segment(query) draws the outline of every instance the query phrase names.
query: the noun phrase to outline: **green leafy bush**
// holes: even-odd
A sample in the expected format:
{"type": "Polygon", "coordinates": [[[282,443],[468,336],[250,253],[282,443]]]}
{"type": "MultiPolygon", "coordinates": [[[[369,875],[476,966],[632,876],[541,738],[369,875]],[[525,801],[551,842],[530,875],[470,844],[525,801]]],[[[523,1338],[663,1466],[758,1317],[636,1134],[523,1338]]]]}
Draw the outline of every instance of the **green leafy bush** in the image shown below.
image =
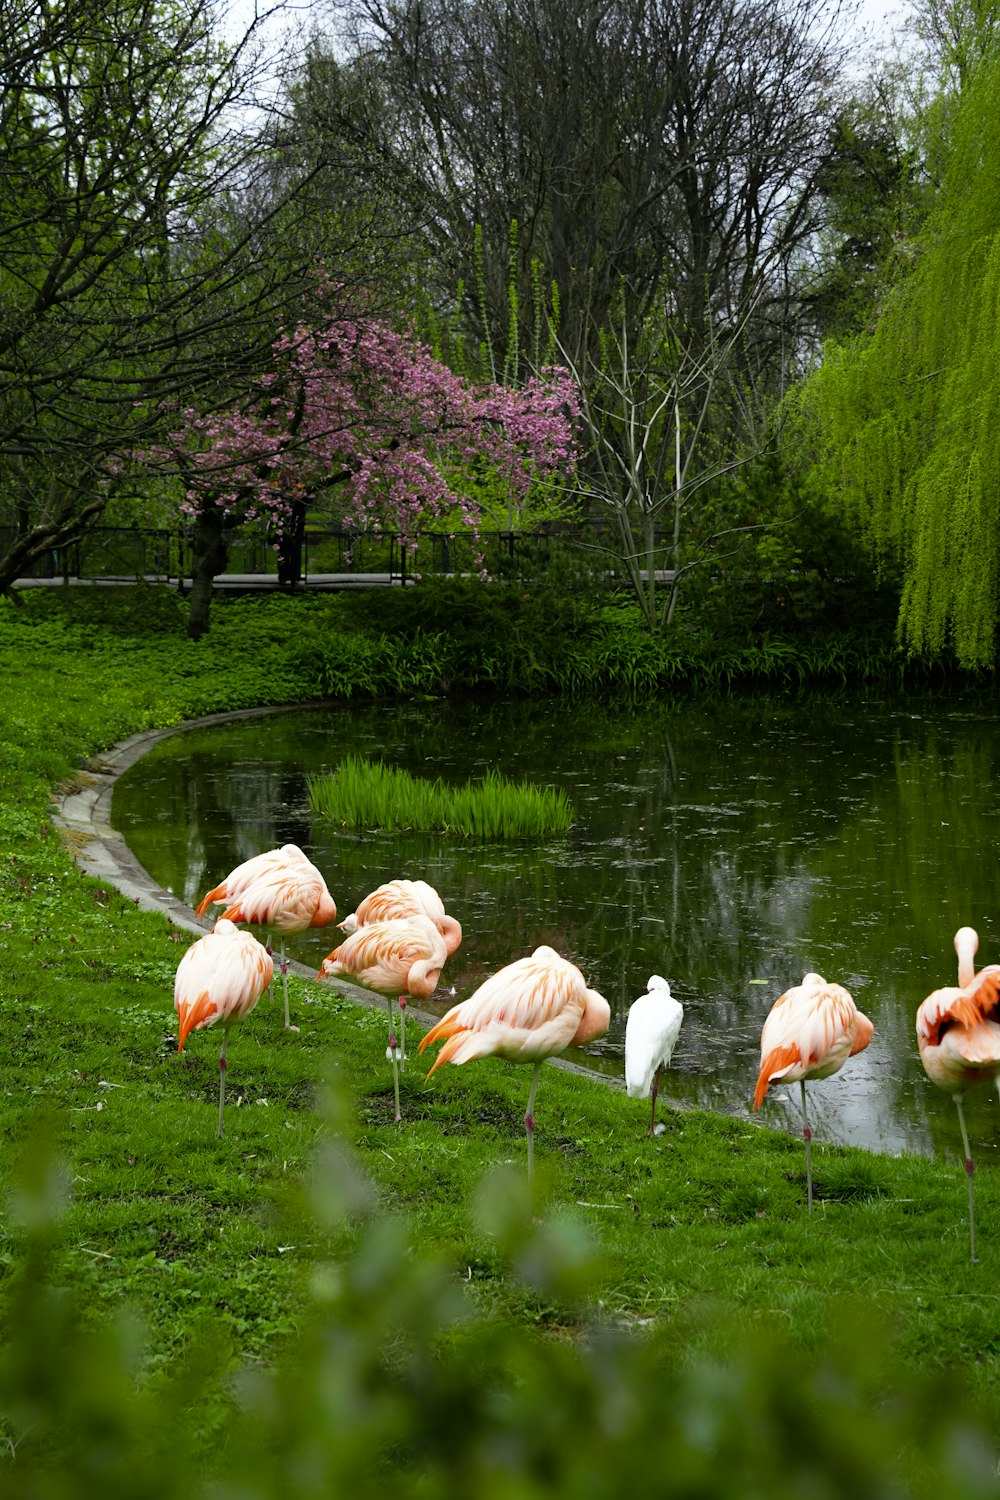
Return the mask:
{"type": "Polygon", "coordinates": [[[751,529],[733,532],[730,545],[718,560],[693,573],[681,597],[680,616],[689,627],[715,643],[730,643],[749,633],[779,635],[807,647],[814,635],[863,631],[875,641],[893,642],[900,595],[899,570],[888,568],[877,574],[868,555],[834,514],[809,477],[797,474],[778,454],[765,455],[720,486],[700,517],[705,534],[743,526],[751,529]]]}
{"type": "Polygon", "coordinates": [[[491,1500],[573,1494],[608,1500],[652,1487],[663,1495],[801,1500],[805,1494],[969,1500],[994,1496],[998,1444],[974,1415],[961,1376],[914,1375],[894,1354],[893,1329],[878,1309],[859,1302],[841,1306],[838,1335],[821,1351],[803,1351],[766,1319],[741,1327],[718,1301],[703,1307],[698,1321],[652,1332],[618,1326],[586,1311],[603,1268],[589,1235],[569,1211],[538,1211],[520,1174],[495,1173],[479,1187],[476,1213],[503,1266],[551,1310],[564,1335],[556,1338],[479,1310],[452,1268],[422,1247],[406,1220],[374,1210],[374,1195],[344,1139],[328,1126],[296,1227],[328,1247],[315,1258],[303,1300],[302,1332],[274,1368],[237,1367],[219,1392],[231,1351],[208,1341],[151,1388],[140,1379],[141,1331],[124,1316],[93,1326],[77,1293],[52,1278],[62,1192],[43,1139],[7,1215],[18,1242],[18,1270],[4,1297],[0,1366],[0,1494],[42,1500],[189,1500],[238,1494],[244,1500],[327,1500],[332,1494],[379,1500],[386,1495],[491,1500]]]}

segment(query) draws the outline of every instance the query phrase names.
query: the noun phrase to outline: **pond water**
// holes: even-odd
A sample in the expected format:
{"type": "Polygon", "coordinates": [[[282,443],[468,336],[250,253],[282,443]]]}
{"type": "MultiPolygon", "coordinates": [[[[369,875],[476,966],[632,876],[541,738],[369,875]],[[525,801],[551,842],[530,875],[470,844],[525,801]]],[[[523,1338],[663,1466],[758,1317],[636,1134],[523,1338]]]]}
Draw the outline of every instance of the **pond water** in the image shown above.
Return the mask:
{"type": "MultiPolygon", "coordinates": [[[[989,701],[945,697],[889,701],[863,696],[753,697],[694,702],[682,699],[633,710],[551,702],[430,702],[281,712],[185,732],[163,741],[121,778],[114,795],[113,820],[154,880],[190,904],[247,856],[286,842],[298,843],[323,871],[343,916],[382,880],[402,875],[429,879],[464,926],[464,943],[446,969],[437,1011],[465,996],[490,972],[546,942],[574,961],[612,1006],[612,1029],[588,1060],[598,1069],[621,1074],[626,1010],[654,971],[666,976],[686,1009],[683,1030],[662,1094],[687,1104],[749,1115],[763,1021],[773,1001],[810,968],[845,985],[876,1026],[874,1043],[833,1078],[807,1087],[817,1137],[882,1150],[960,1154],[955,1107],[924,1076],[915,1046],[914,1013],[930,989],[955,982],[954,931],[967,922],[981,933],[980,962],[1000,961],[1000,711],[989,701]],[[305,773],[333,768],[350,752],[458,784],[493,769],[565,789],[577,813],[571,833],[543,845],[474,845],[434,835],[361,833],[330,827],[309,813],[305,773]]],[[[975,1150],[987,1156],[1000,1146],[1000,1110],[993,1090],[978,1089],[967,1103],[975,1150]]],[[[780,1128],[800,1129],[798,1088],[778,1086],[756,1118],[780,1128]]],[[[290,943],[292,955],[315,967],[341,937],[333,927],[290,943]]]]}

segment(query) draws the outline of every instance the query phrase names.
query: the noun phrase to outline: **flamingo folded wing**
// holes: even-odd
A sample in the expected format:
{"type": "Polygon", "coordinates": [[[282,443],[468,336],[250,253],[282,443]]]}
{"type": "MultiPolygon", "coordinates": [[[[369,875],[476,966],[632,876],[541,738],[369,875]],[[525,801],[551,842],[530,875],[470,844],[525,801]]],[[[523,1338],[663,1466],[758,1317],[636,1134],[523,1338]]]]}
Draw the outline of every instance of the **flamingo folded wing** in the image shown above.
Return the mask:
{"type": "Polygon", "coordinates": [[[765,1022],[761,1035],[761,1063],[754,1096],[754,1109],[759,1108],[771,1081],[780,1077],[792,1081],[826,1078],[838,1071],[847,1059],[868,1046],[874,1033],[873,1023],[856,1008],[848,991],[838,984],[825,981],[820,975],[810,974],[776,1001],[765,1022]]]}
{"type": "Polygon", "coordinates": [[[399,879],[384,883],[362,900],[357,909],[340,924],[343,932],[349,936],[363,926],[382,921],[420,916],[429,919],[445,940],[448,954],[455,952],[462,940],[462,929],[457,920],[447,915],[442,899],[436,890],[425,881],[399,879]]]}
{"type": "Polygon", "coordinates": [[[336,915],[336,908],[322,877],[313,867],[303,866],[294,870],[284,869],[264,876],[248,888],[223,914],[227,920],[272,927],[280,931],[301,931],[311,925],[324,926],[336,915]]]}
{"type": "Polygon", "coordinates": [[[225,919],[221,919],[213,931],[191,945],[180,961],[175,977],[174,998],[179,1021],[179,1052],[190,1032],[212,1024],[221,1019],[226,1026],[240,1019],[251,1010],[272,979],[273,965],[270,956],[251,934],[241,932],[225,919]]]}
{"type": "Polygon", "coordinates": [[[178,1038],[178,1052],[183,1051],[184,1044],[191,1031],[213,1023],[219,1015],[217,1000],[205,989],[194,1000],[178,1008],[179,1025],[178,1038]]]}
{"type": "Polygon", "coordinates": [[[304,866],[318,874],[316,868],[298,846],[287,844],[278,849],[269,850],[248,859],[235,868],[215,887],[206,894],[196,909],[200,918],[209,905],[231,902],[256,882],[292,866],[304,866]]]}
{"type": "MultiPolygon", "coordinates": [[[[576,1017],[569,1011],[563,1016],[555,1017],[544,1026],[534,1029],[515,1027],[504,1023],[487,1024],[474,1029],[458,1028],[452,1031],[427,1074],[428,1079],[445,1062],[459,1065],[472,1060],[494,1055],[518,1062],[533,1062],[571,1047],[576,1027],[576,1017]]],[[[434,1035],[430,1032],[421,1044],[432,1039],[434,1035]]]]}
{"type": "MultiPolygon", "coordinates": [[[[586,1003],[586,988],[578,971],[567,963],[560,969],[543,969],[531,957],[517,961],[489,977],[467,1000],[452,1008],[439,1023],[439,1028],[458,1015],[463,1029],[478,1030],[497,1022],[515,1029],[542,1025],[571,1006],[575,1018],[572,1038],[586,1003]]],[[[449,1036],[450,1031],[435,1029],[421,1041],[421,1050],[436,1036],[449,1036]]]]}
{"type": "Polygon", "coordinates": [[[799,1066],[802,1060],[801,1050],[797,1044],[792,1043],[779,1046],[771,1049],[762,1060],[754,1094],[753,1108],[759,1110],[771,1082],[784,1077],[790,1070],[799,1066]]]}
{"type": "Polygon", "coordinates": [[[405,991],[426,999],[436,987],[447,953],[444,940],[426,917],[415,917],[407,920],[384,921],[361,926],[323,960],[317,977],[351,976],[379,992],[401,993],[405,991]]]}
{"type": "Polygon", "coordinates": [[[607,1002],[595,991],[588,990],[580,970],[544,946],[529,957],[514,962],[487,979],[471,997],[452,1008],[420,1041],[420,1052],[440,1039],[446,1042],[427,1077],[444,1061],[459,1063],[494,1053],[516,1061],[536,1060],[575,1045],[580,1045],[606,1031],[610,1016],[607,1002]]]}

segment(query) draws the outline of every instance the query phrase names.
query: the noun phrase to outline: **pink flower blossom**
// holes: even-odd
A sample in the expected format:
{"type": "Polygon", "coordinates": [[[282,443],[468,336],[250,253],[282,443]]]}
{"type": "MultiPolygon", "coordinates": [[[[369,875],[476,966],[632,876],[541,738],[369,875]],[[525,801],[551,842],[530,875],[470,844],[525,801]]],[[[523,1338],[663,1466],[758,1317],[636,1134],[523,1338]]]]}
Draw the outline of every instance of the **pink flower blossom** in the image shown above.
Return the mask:
{"type": "Polygon", "coordinates": [[[236,522],[266,514],[278,535],[291,512],[291,500],[304,497],[313,505],[334,502],[351,528],[393,532],[410,548],[426,524],[453,514],[476,536],[483,519],[477,501],[463,490],[471,468],[502,475],[515,499],[522,502],[532,485],[565,476],[575,463],[578,392],[568,372],[560,367],[544,370],[520,389],[468,383],[435,359],[424,345],[375,318],[356,314],[283,331],[273,345],[274,365],[238,409],[208,415],[185,409],[168,441],[141,457],[184,475],[185,498],[180,509],[189,516],[205,506],[219,506],[236,522]]]}

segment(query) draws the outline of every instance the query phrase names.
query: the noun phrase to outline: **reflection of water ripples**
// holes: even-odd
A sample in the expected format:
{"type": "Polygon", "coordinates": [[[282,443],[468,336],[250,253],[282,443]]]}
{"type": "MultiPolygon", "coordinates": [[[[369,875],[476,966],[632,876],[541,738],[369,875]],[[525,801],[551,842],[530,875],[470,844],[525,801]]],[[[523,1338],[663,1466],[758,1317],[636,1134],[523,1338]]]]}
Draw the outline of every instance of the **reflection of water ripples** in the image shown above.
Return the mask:
{"type": "MultiPolygon", "coordinates": [[[[466,932],[445,976],[458,992],[433,1007],[439,1014],[498,967],[546,942],[575,960],[612,1005],[613,1026],[590,1060],[595,1069],[620,1076],[625,1015],[651,972],[665,973],[685,1007],[685,1025],[662,1091],[669,1100],[747,1114],[756,1072],[760,1028],[773,999],[811,967],[846,985],[876,1025],[876,1041],[835,1078],[815,1086],[818,1135],[880,1148],[955,1151],[954,1110],[922,1076],[913,1038],[913,1014],[926,992],[953,977],[951,934],[965,920],[980,927],[984,960],[1000,957],[1000,931],[988,919],[1000,909],[996,860],[1000,739],[993,710],[958,714],[949,702],[929,703],[918,716],[884,702],[800,698],[793,705],[764,698],[615,712],[593,705],[567,736],[559,704],[447,704],[288,713],[176,735],[143,759],[118,785],[114,819],[151,875],[191,904],[224,872],[262,847],[298,842],[325,872],[342,913],[391,875],[419,875],[437,885],[466,932]],[[409,771],[461,782],[490,768],[567,790],[578,814],[571,834],[542,847],[457,845],[441,837],[333,829],[313,822],[304,793],[305,771],[329,769],[348,753],[380,757],[409,771]]],[[[997,1107],[984,1089],[968,1100],[978,1152],[1000,1139],[997,1107]]],[[[762,1123],[798,1132],[797,1101],[768,1098],[762,1123]]],[[[331,931],[300,940],[294,956],[315,967],[340,937],[331,931]]]]}
{"type": "MultiPolygon", "coordinates": [[[[745,813],[745,807],[705,806],[694,804],[677,803],[674,810],[679,814],[694,814],[700,817],[715,819],[729,817],[742,817],[745,813]]],[[[757,807],[763,807],[768,805],[755,797],[754,801],[757,807]]]]}

